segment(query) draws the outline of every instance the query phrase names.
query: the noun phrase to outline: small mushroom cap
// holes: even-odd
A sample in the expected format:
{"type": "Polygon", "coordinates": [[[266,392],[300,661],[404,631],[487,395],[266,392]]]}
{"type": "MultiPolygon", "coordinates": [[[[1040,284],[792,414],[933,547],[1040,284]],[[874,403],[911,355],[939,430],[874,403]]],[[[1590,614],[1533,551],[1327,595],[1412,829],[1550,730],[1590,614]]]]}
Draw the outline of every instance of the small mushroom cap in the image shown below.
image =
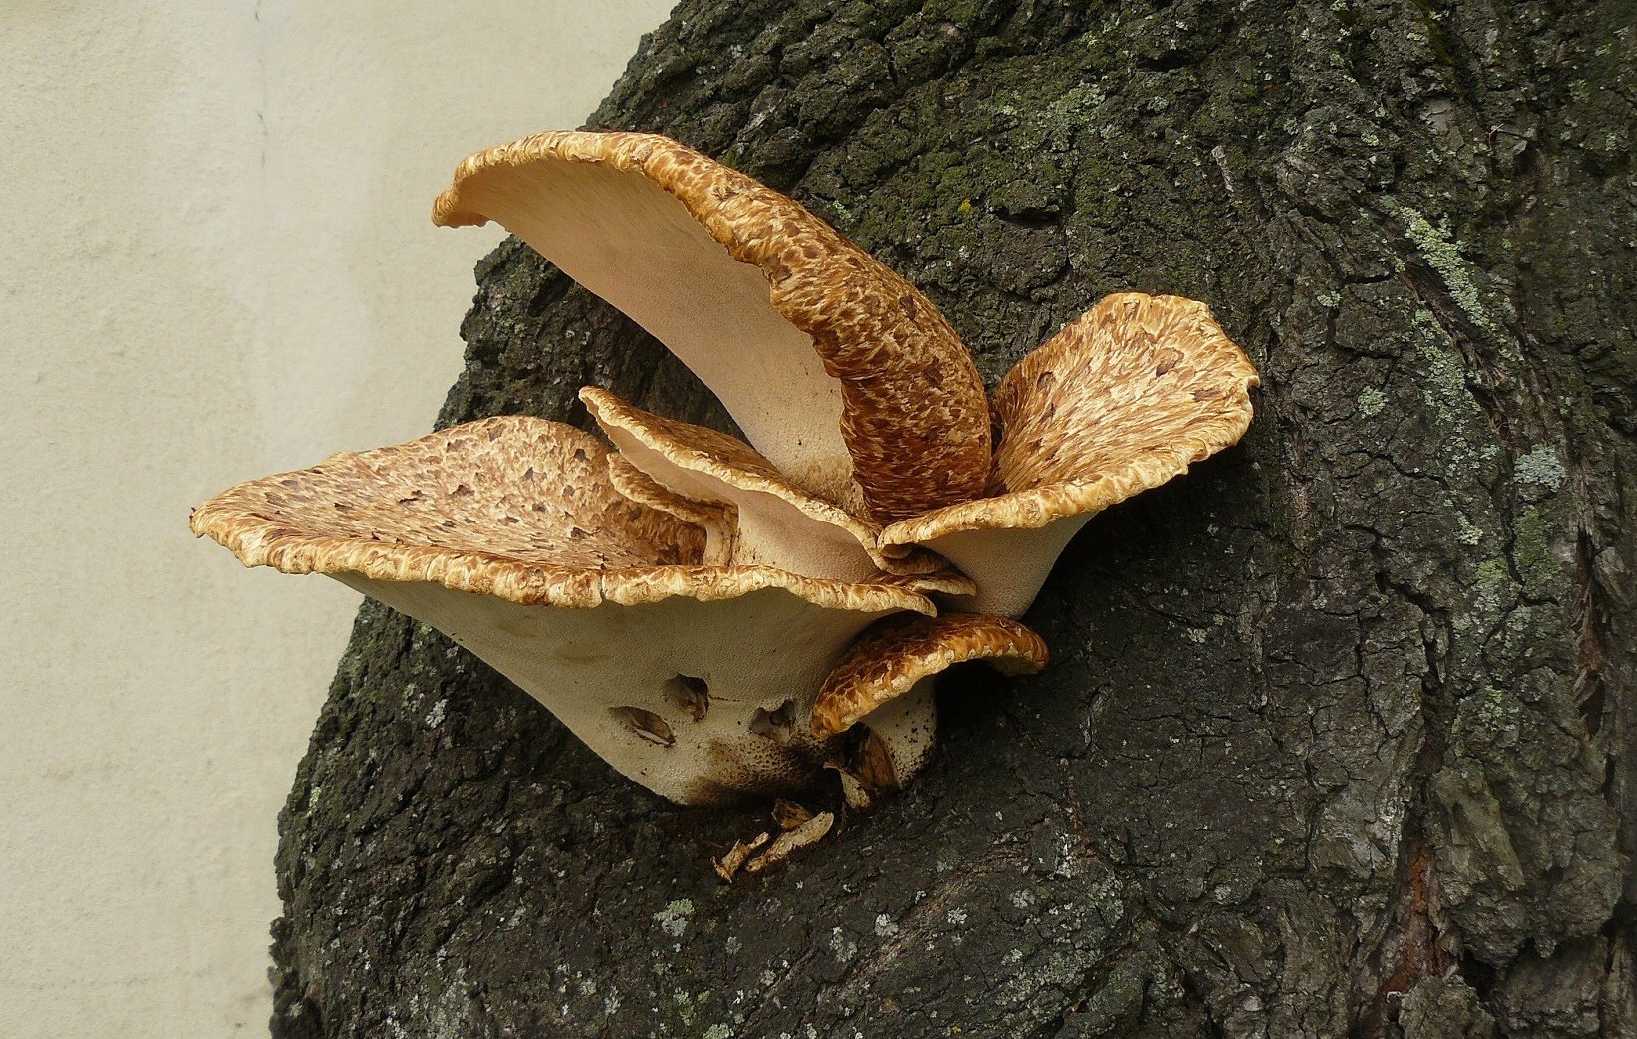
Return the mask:
{"type": "Polygon", "coordinates": [[[767,566],[711,566],[700,563],[706,538],[698,527],[625,498],[608,481],[607,448],[590,435],[563,424],[525,417],[500,417],[460,425],[391,447],[337,455],[314,467],[239,484],[197,508],[189,521],[193,530],[228,547],[247,566],[267,565],[288,573],[356,574],[376,581],[426,582],[528,605],[593,608],[606,601],[629,606],[679,596],[708,600],[731,598],[766,588],[780,588],[816,604],[844,609],[935,611],[927,599],[902,586],[817,579],[767,566]]]}
{"type": "Polygon", "coordinates": [[[843,732],[868,715],[910,692],[918,683],[958,663],[981,659],[1007,675],[1041,671],[1050,657],[1044,641],[1027,627],[1009,618],[979,614],[948,614],[936,617],[895,616],[876,623],[857,640],[822,685],[812,713],[811,730],[821,739],[843,732]]]}
{"type": "Polygon", "coordinates": [[[1252,363],[1224,332],[1204,303],[1179,297],[1123,293],[1108,296],[1014,366],[996,390],[993,407],[999,438],[989,496],[890,524],[880,535],[882,546],[920,544],[945,555],[977,580],[980,592],[972,608],[1016,615],[1027,608],[1069,537],[1095,513],[1186,472],[1189,466],[1239,441],[1253,417],[1248,391],[1260,382],[1252,363]]]}
{"type": "Polygon", "coordinates": [[[587,288],[615,305],[660,339],[712,389],[756,449],[797,485],[835,501],[847,501],[855,485],[873,519],[885,523],[980,495],[990,470],[990,419],[981,379],[956,333],[921,292],[790,199],[668,138],[643,133],[545,132],[468,157],[434,207],[434,223],[453,227],[497,220],[587,288]]]}
{"type": "Polygon", "coordinates": [[[652,479],[616,451],[607,454],[609,482],[623,497],[698,527],[704,532],[705,542],[700,561],[707,565],[726,565],[731,563],[734,534],[737,524],[737,512],[732,504],[700,501],[676,494],[652,479]]]}
{"type": "Polygon", "coordinates": [[[669,495],[728,508],[736,518],[734,562],[764,562],[800,573],[844,579],[864,579],[880,571],[907,574],[931,574],[949,569],[946,562],[930,552],[901,545],[885,553],[875,545],[880,527],[793,484],[748,444],[708,428],[657,416],[628,404],[604,388],[584,387],[578,396],[623,458],[669,495]]]}

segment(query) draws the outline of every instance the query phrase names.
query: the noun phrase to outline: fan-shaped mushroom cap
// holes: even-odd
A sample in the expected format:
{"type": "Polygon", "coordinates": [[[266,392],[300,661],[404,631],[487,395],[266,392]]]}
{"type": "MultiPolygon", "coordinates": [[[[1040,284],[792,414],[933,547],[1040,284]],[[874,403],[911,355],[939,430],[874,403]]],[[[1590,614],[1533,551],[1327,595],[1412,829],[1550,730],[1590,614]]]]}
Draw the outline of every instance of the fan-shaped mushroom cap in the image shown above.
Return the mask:
{"type": "Polygon", "coordinates": [[[850,760],[837,767],[849,804],[868,806],[875,792],[900,787],[920,771],[930,756],[937,736],[933,678],[954,664],[980,659],[1007,674],[1032,673],[1044,667],[1049,655],[1041,638],[1016,621],[991,615],[955,614],[933,618],[902,615],[878,622],[857,640],[821,686],[809,722],[815,736],[825,740],[857,725],[864,737],[855,741],[850,760]]]}
{"type": "Polygon", "coordinates": [[[792,200],[674,141],[653,134],[546,132],[469,156],[434,206],[434,222],[453,227],[497,220],[583,285],[616,306],[661,340],[710,387],[758,451],[793,483],[831,501],[847,503],[858,492],[872,517],[883,523],[974,497],[982,491],[990,466],[989,417],[981,379],[955,332],[920,292],[792,200]]]}
{"type": "Polygon", "coordinates": [[[705,566],[699,562],[705,539],[697,528],[621,496],[609,481],[605,447],[589,435],[560,424],[525,418],[496,418],[451,428],[396,447],[334,457],[315,467],[238,485],[194,511],[191,527],[228,547],[247,565],[270,565],[287,572],[327,574],[448,634],[543,703],[617,770],[674,801],[702,804],[736,793],[794,791],[815,778],[828,751],[804,729],[775,719],[804,716],[823,677],[854,636],[874,619],[898,611],[932,613],[928,599],[893,583],[825,581],[764,566],[705,566]]]}
{"type": "Polygon", "coordinates": [[[653,415],[624,402],[607,390],[586,386],[578,395],[623,459],[642,472],[664,492],[701,503],[722,503],[736,515],[732,560],[737,563],[764,563],[804,574],[847,580],[871,579],[882,570],[903,574],[928,574],[948,569],[948,563],[929,552],[901,545],[884,554],[875,544],[881,528],[797,487],[747,444],[711,429],[653,415]]]}
{"type": "Polygon", "coordinates": [[[1050,656],[1043,640],[1029,628],[1010,618],[980,614],[951,614],[934,617],[904,615],[879,622],[863,634],[825,680],[819,692],[810,721],[814,734],[822,739],[843,732],[862,719],[873,728],[882,709],[908,693],[920,683],[959,663],[982,660],[1004,674],[1034,673],[1044,668],[1050,656]]]}
{"type": "Polygon", "coordinates": [[[992,404],[999,434],[991,495],[894,523],[881,532],[881,545],[924,545],[949,559],[976,580],[979,590],[971,609],[1016,616],[1027,609],[1067,541],[1093,514],[1186,472],[1189,466],[1239,441],[1253,417],[1248,391],[1260,381],[1250,361],[1222,330],[1205,304],[1180,297],[1122,293],[1108,296],[1014,366],[1000,384],[992,404]]]}

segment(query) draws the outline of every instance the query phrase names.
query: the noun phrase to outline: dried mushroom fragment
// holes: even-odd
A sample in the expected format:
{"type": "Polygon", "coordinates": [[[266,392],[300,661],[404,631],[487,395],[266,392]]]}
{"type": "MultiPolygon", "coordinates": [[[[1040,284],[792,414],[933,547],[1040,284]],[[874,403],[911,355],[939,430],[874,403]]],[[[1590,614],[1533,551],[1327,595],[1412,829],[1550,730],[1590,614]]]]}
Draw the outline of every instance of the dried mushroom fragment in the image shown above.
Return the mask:
{"type": "Polygon", "coordinates": [[[705,540],[697,528],[625,498],[609,482],[605,447],[588,435],[558,423],[503,417],[459,426],[395,447],[335,457],[315,467],[238,485],[194,511],[192,529],[229,547],[247,565],[268,565],[292,573],[324,573],[445,632],[550,708],[570,729],[621,772],[674,801],[705,804],[734,795],[801,791],[817,777],[828,750],[799,725],[776,742],[751,732],[758,711],[779,711],[795,690],[814,690],[857,633],[880,616],[902,611],[932,613],[927,599],[894,584],[819,580],[764,566],[707,566],[698,562],[705,540]],[[696,695],[708,687],[708,708],[696,695]]]}
{"type": "Polygon", "coordinates": [[[993,402],[999,433],[990,495],[894,523],[881,532],[882,545],[922,545],[946,557],[977,582],[979,591],[967,608],[1016,616],[1028,608],[1067,541],[1097,512],[1185,473],[1189,466],[1239,441],[1253,417],[1248,391],[1259,383],[1257,373],[1242,351],[1224,333],[1205,304],[1178,297],[1125,293],[1108,296],[1018,363],[1001,382],[993,402]]]}
{"type": "Polygon", "coordinates": [[[752,853],[767,843],[771,834],[762,831],[749,841],[738,841],[718,860],[713,863],[714,870],[723,881],[731,883],[735,875],[752,853]]]}
{"type": "Polygon", "coordinates": [[[791,482],[824,499],[863,506],[853,510],[885,523],[979,495],[990,472],[990,424],[983,384],[960,338],[921,292],[790,199],[668,138],[644,133],[545,132],[468,157],[434,207],[434,222],[447,227],[499,222],[581,284],[614,305],[652,333],[705,382],[755,447],[791,482]]]}
{"type": "Polygon", "coordinates": [[[834,814],[826,811],[816,814],[796,827],[785,830],[777,836],[764,852],[744,864],[744,871],[751,874],[757,874],[787,861],[792,854],[817,842],[828,834],[834,823],[834,814]]]}

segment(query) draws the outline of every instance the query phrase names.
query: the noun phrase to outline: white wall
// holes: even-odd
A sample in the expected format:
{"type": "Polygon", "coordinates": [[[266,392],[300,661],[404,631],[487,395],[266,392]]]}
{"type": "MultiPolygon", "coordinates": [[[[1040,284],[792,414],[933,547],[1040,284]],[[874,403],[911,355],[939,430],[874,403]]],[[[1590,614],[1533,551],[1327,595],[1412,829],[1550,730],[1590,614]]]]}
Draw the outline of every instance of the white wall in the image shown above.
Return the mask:
{"type": "Polygon", "coordinates": [[[336,583],[241,569],[227,552],[186,532],[188,507],[235,481],[424,433],[462,362],[458,325],[472,295],[471,264],[500,238],[497,230],[436,230],[427,215],[454,164],[469,151],[541,128],[579,125],[668,7],[668,0],[469,4],[438,2],[0,0],[0,458],[0,790],[0,1036],[263,1035],[269,1010],[266,927],[278,910],[272,874],[276,813],[306,742],[358,599],[336,583]]]}

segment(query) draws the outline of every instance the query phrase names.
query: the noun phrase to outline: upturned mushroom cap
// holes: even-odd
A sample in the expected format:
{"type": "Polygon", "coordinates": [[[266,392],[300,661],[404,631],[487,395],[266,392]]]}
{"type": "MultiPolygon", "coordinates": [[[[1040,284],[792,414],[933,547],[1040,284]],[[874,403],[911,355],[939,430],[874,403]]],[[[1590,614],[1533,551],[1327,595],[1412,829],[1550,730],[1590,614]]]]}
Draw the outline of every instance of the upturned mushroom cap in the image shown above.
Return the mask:
{"type": "Polygon", "coordinates": [[[562,131],[536,135],[468,157],[434,207],[434,223],[451,227],[497,220],[584,286],[616,306],[661,340],[710,387],[758,451],[794,484],[827,500],[848,504],[858,495],[872,518],[883,524],[980,495],[990,472],[990,424],[983,384],[957,334],[919,291],[792,200],[668,138],[648,134],[562,131]]]}
{"type": "Polygon", "coordinates": [[[459,426],[394,447],[334,457],[315,467],[238,485],[193,512],[192,529],[227,546],[247,565],[269,565],[290,573],[325,573],[445,632],[550,708],[571,730],[622,773],[680,803],[706,803],[739,793],[796,792],[816,778],[828,750],[802,727],[782,721],[805,716],[823,677],[858,632],[880,616],[901,611],[932,613],[926,597],[892,583],[826,581],[766,566],[702,566],[703,537],[697,528],[621,496],[609,481],[606,448],[589,435],[560,424],[525,418],[496,418],[459,426]]]}
{"type": "Polygon", "coordinates": [[[1180,297],[1122,293],[1108,296],[1014,366],[996,391],[993,406],[999,436],[989,496],[890,524],[879,537],[882,545],[923,545],[946,557],[977,581],[979,591],[969,608],[1015,616],[1027,609],[1069,538],[1097,512],[1186,472],[1189,466],[1239,441],[1252,419],[1249,390],[1260,382],[1251,362],[1223,331],[1205,304],[1180,297]]]}
{"type": "Polygon", "coordinates": [[[728,565],[732,562],[735,532],[737,528],[737,511],[731,504],[696,500],[675,493],[655,481],[617,452],[610,452],[607,456],[609,482],[619,494],[632,501],[668,515],[684,523],[696,526],[703,532],[704,542],[700,561],[706,565],[728,565]]]}
{"type": "Polygon", "coordinates": [[[876,545],[880,527],[790,483],[770,462],[745,443],[711,429],[654,415],[628,404],[607,390],[586,386],[578,395],[624,461],[643,473],[656,488],[676,499],[717,504],[735,515],[732,560],[737,563],[765,563],[809,575],[847,580],[872,579],[880,570],[902,574],[929,574],[948,569],[948,563],[930,552],[902,545],[885,552],[876,545]]]}

